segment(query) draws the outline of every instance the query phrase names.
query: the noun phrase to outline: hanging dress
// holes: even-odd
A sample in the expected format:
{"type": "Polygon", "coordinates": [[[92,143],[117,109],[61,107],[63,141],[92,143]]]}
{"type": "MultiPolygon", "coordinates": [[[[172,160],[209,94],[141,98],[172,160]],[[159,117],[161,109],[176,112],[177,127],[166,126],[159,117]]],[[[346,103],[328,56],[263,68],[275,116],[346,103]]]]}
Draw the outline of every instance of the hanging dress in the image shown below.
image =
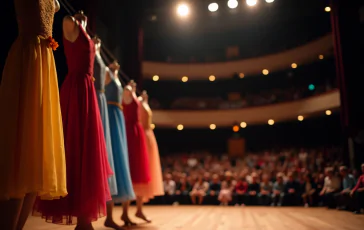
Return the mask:
{"type": "Polygon", "coordinates": [[[139,111],[140,103],[135,96],[132,100],[128,105],[123,99],[123,110],[125,118],[126,129],[129,159],[130,170],[134,191],[137,196],[143,197],[143,200],[146,201],[153,197],[153,193],[149,189],[149,185],[151,181],[151,176],[149,162],[149,158],[147,150],[146,140],[144,130],[139,120],[139,111]]]}
{"type": "Polygon", "coordinates": [[[67,195],[66,182],[66,166],[62,122],[56,69],[52,47],[56,49],[56,44],[52,37],[52,28],[55,9],[53,1],[31,0],[14,0],[18,22],[19,36],[13,44],[8,55],[4,69],[0,86],[0,106],[3,110],[0,114],[0,200],[12,198],[22,198],[28,193],[36,193],[43,199],[50,199],[59,198],[67,195]]]}
{"type": "Polygon", "coordinates": [[[88,221],[95,221],[99,218],[106,215],[106,202],[111,199],[108,183],[108,178],[112,173],[108,162],[103,129],[95,91],[93,73],[93,67],[95,55],[95,47],[93,42],[88,36],[84,29],[79,24],[79,37],[73,42],[64,39],[64,46],[68,67],[68,74],[61,88],[60,97],[64,131],[67,171],[67,182],[68,196],[59,200],[47,201],[36,200],[35,211],[40,212],[42,216],[48,222],[63,224],[77,224],[77,217],[81,217],[88,221]]]}
{"type": "MultiPolygon", "coordinates": [[[[115,171],[111,141],[108,109],[107,102],[105,94],[105,81],[106,67],[100,55],[96,53],[95,57],[94,66],[94,73],[96,94],[101,117],[104,131],[105,142],[107,151],[108,159],[111,168],[114,173],[115,171]]],[[[108,179],[110,191],[111,195],[116,195],[118,194],[116,181],[115,174],[108,179]]]]}
{"type": "Polygon", "coordinates": [[[149,106],[146,102],[141,102],[141,107],[140,105],[141,110],[140,112],[141,120],[145,133],[146,138],[147,148],[149,155],[151,178],[152,178],[149,187],[154,196],[164,196],[164,189],[161,165],[159,153],[158,146],[154,133],[151,127],[152,125],[152,112],[149,106]]]}
{"type": "Polygon", "coordinates": [[[124,201],[133,200],[135,199],[135,196],[131,180],[129,165],[129,159],[128,152],[127,139],[125,127],[125,122],[124,115],[122,111],[121,100],[123,89],[121,84],[118,79],[114,79],[113,75],[110,70],[109,72],[111,79],[110,83],[106,85],[106,95],[108,106],[108,111],[110,126],[111,139],[115,169],[114,172],[116,178],[117,186],[117,191],[119,192],[112,197],[115,203],[119,203],[124,201]]]}

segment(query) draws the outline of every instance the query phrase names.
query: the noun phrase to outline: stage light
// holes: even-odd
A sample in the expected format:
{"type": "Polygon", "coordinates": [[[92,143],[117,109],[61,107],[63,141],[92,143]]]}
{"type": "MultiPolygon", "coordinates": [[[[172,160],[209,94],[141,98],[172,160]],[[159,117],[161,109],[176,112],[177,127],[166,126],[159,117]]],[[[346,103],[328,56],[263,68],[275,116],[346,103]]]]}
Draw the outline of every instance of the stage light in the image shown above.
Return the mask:
{"type": "Polygon", "coordinates": [[[325,59],[324,58],[324,55],[321,54],[317,57],[321,60],[325,59]]]}
{"type": "Polygon", "coordinates": [[[155,124],[152,124],[150,125],[151,129],[155,129],[155,124]]]}
{"type": "Polygon", "coordinates": [[[236,0],[228,0],[227,4],[229,8],[233,9],[237,7],[238,5],[238,1],[236,0]]]}
{"type": "Polygon", "coordinates": [[[180,3],[177,7],[177,14],[182,17],[184,17],[188,16],[190,12],[189,9],[188,5],[183,3],[181,5],[180,3]]]}
{"type": "Polygon", "coordinates": [[[249,6],[255,6],[257,4],[257,0],[246,0],[246,4],[249,6]]]}
{"type": "Polygon", "coordinates": [[[234,132],[238,132],[239,130],[239,126],[238,125],[234,125],[232,129],[234,132]]]}
{"type": "Polygon", "coordinates": [[[305,118],[301,115],[299,115],[297,119],[299,120],[297,121],[303,121],[304,119],[305,118]]]}
{"type": "Polygon", "coordinates": [[[274,125],[274,123],[275,123],[273,119],[269,119],[268,122],[269,125],[274,125]]]}
{"type": "Polygon", "coordinates": [[[309,90],[311,91],[315,90],[315,86],[312,84],[311,83],[308,87],[309,90]]]}
{"type": "Polygon", "coordinates": [[[182,129],[183,131],[184,126],[182,124],[178,124],[180,125],[177,125],[177,130],[181,131],[182,129]]]}
{"type": "Polygon", "coordinates": [[[241,128],[246,128],[247,127],[247,123],[245,122],[241,122],[240,125],[241,128]]]}
{"type": "Polygon", "coordinates": [[[268,75],[269,73],[270,72],[266,69],[263,69],[262,71],[263,75],[268,75]]]}
{"type": "Polygon", "coordinates": [[[330,12],[331,10],[332,9],[328,6],[326,7],[325,8],[325,12],[330,12]]]}
{"type": "Polygon", "coordinates": [[[325,112],[326,116],[327,114],[328,116],[332,114],[331,110],[326,110],[325,112]]]}
{"type": "Polygon", "coordinates": [[[216,77],[214,75],[210,75],[209,77],[209,81],[215,81],[216,77]]]}
{"type": "Polygon", "coordinates": [[[239,75],[239,79],[240,77],[241,79],[245,77],[244,73],[240,73],[239,75]]]}
{"type": "Polygon", "coordinates": [[[152,81],[158,81],[159,80],[159,76],[158,75],[154,75],[152,79],[154,80],[152,81]]]}
{"type": "Polygon", "coordinates": [[[297,64],[296,63],[292,63],[291,66],[293,69],[297,68],[297,64]]]}
{"type": "Polygon", "coordinates": [[[217,11],[219,7],[217,3],[210,3],[208,6],[208,10],[211,12],[216,12],[217,11]]]}
{"type": "Polygon", "coordinates": [[[271,3],[275,1],[273,0],[264,0],[268,3],[271,3]]]}
{"type": "Polygon", "coordinates": [[[182,78],[182,82],[187,82],[188,81],[188,77],[187,76],[183,76],[182,78]]]}
{"type": "Polygon", "coordinates": [[[215,130],[216,129],[216,125],[214,124],[210,124],[210,128],[211,130],[215,130]]]}

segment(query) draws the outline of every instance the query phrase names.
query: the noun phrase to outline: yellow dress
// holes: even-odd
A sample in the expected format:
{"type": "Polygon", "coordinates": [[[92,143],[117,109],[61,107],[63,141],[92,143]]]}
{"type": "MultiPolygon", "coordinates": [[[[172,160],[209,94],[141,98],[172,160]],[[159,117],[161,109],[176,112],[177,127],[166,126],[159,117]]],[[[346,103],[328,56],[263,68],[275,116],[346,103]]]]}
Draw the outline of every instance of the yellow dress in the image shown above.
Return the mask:
{"type": "Polygon", "coordinates": [[[2,111],[0,115],[0,200],[12,198],[21,198],[28,193],[36,193],[43,199],[52,199],[67,195],[66,182],[66,170],[62,122],[60,109],[57,76],[51,41],[49,38],[52,34],[52,28],[55,9],[53,0],[15,0],[15,6],[19,27],[19,36],[12,46],[7,58],[0,87],[0,107],[2,111]]]}

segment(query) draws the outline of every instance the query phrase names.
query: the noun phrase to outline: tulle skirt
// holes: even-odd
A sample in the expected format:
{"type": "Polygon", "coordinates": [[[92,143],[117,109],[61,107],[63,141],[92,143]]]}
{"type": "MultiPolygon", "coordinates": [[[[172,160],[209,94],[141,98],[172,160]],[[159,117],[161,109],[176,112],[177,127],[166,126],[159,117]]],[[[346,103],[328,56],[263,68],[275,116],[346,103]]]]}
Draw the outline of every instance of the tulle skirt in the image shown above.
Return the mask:
{"type": "MultiPolygon", "coordinates": [[[[102,122],[104,131],[105,142],[107,151],[108,161],[113,172],[115,172],[114,160],[113,155],[113,151],[111,143],[110,127],[109,122],[109,118],[108,107],[106,97],[104,92],[97,92],[97,98],[102,122]]],[[[110,191],[111,196],[112,195],[117,195],[118,193],[116,180],[115,173],[108,179],[110,191]]]]}
{"type": "Polygon", "coordinates": [[[12,198],[23,198],[26,193],[36,193],[43,199],[50,199],[59,198],[67,194],[66,183],[66,166],[62,122],[56,69],[52,50],[48,39],[37,36],[25,37],[20,35],[12,46],[7,59],[0,88],[0,107],[2,111],[0,115],[0,200],[12,198]]]}
{"type": "Polygon", "coordinates": [[[108,161],[103,128],[99,110],[92,76],[86,74],[70,73],[64,82],[61,89],[60,97],[64,131],[67,169],[67,182],[68,196],[59,200],[46,201],[37,199],[34,208],[35,212],[39,212],[47,222],[62,224],[76,224],[76,217],[81,217],[86,221],[92,222],[106,215],[106,202],[111,200],[108,179],[112,174],[108,161]]]}
{"type": "Polygon", "coordinates": [[[146,139],[148,152],[149,154],[150,167],[151,175],[151,181],[149,187],[149,188],[154,196],[160,196],[164,195],[164,190],[162,173],[159,153],[158,146],[154,133],[152,129],[146,129],[145,132],[146,139]]]}
{"type": "Polygon", "coordinates": [[[115,169],[114,173],[116,177],[117,187],[118,193],[112,197],[114,201],[118,203],[121,202],[135,199],[135,196],[132,184],[130,172],[129,167],[129,160],[128,153],[127,138],[125,128],[125,123],[124,116],[122,112],[118,106],[109,103],[108,108],[109,120],[110,124],[111,140],[113,151],[115,169]]]}

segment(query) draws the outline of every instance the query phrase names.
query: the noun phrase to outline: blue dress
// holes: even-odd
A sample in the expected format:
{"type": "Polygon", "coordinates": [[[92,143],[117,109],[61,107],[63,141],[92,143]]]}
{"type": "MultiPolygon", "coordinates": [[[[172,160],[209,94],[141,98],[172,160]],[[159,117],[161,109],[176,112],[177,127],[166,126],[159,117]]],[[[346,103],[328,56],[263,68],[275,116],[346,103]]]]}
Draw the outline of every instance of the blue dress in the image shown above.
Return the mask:
{"type": "Polygon", "coordinates": [[[132,184],[129,166],[127,139],[125,127],[125,121],[124,116],[122,111],[121,100],[123,89],[119,80],[114,78],[111,72],[110,73],[112,81],[106,86],[106,96],[108,103],[108,108],[110,128],[111,138],[113,153],[115,169],[114,173],[116,176],[118,194],[113,196],[114,202],[121,202],[135,199],[135,195],[132,184]]]}
{"type": "MultiPolygon", "coordinates": [[[[105,142],[107,151],[108,159],[111,168],[114,173],[115,171],[113,156],[111,142],[109,122],[109,117],[108,113],[107,102],[105,94],[105,76],[106,72],[105,67],[106,67],[100,55],[96,54],[94,64],[94,68],[95,88],[97,91],[97,98],[101,117],[104,131],[105,142]]],[[[114,175],[108,179],[110,191],[111,195],[118,195],[115,172],[114,175]]]]}

